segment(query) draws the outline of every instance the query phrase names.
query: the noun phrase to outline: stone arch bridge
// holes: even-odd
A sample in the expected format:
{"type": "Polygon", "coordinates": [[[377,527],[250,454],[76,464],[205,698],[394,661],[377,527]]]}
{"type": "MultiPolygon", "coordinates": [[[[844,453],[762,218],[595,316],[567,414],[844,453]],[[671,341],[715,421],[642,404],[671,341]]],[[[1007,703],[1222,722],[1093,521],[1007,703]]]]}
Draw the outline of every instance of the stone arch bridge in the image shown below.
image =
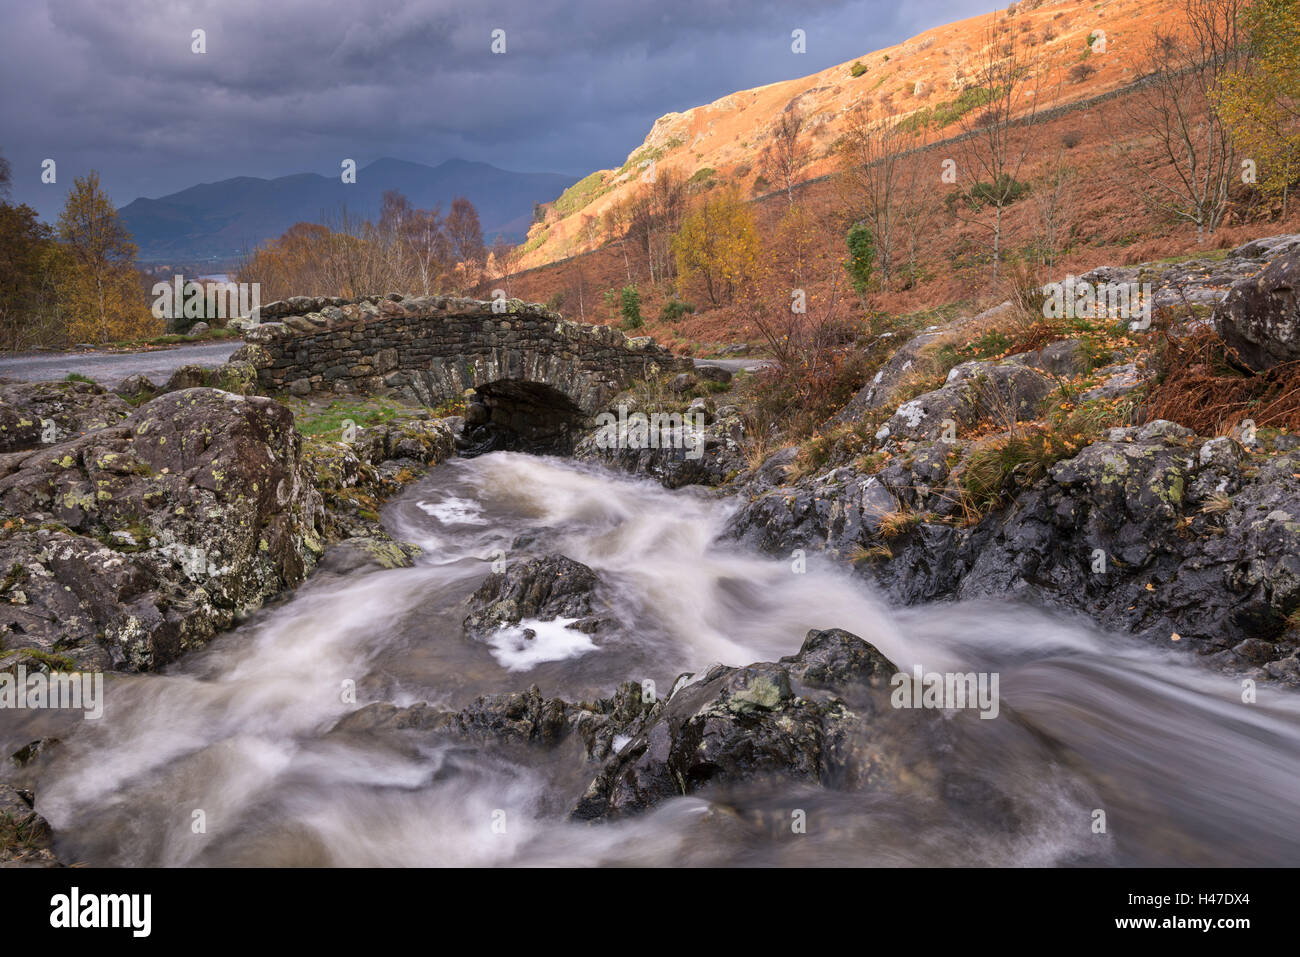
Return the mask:
{"type": "Polygon", "coordinates": [[[477,397],[468,424],[490,424],[533,441],[546,442],[605,408],[610,399],[635,380],[668,371],[689,371],[691,360],[676,357],[647,337],[630,338],[614,328],[571,322],[540,305],[514,300],[493,302],[445,297],[417,297],[393,294],[355,299],[296,297],[261,307],[259,324],[245,329],[245,345],[231,359],[248,361],[256,368],[260,387],[270,392],[286,390],[294,394],[389,394],[436,406],[474,389],[477,397]]]}

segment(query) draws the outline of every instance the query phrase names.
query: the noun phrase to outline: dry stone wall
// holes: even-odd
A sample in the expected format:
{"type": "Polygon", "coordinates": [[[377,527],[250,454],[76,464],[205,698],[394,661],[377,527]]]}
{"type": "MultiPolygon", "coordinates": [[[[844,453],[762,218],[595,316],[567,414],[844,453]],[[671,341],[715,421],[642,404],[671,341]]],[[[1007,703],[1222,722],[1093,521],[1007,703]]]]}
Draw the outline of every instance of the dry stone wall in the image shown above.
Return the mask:
{"type": "Polygon", "coordinates": [[[263,390],[294,393],[393,394],[434,406],[474,388],[516,397],[530,393],[520,385],[535,384],[556,404],[570,404],[573,412],[592,416],[632,381],[653,375],[690,369],[690,359],[676,357],[647,337],[632,338],[613,328],[570,322],[541,305],[512,300],[495,302],[443,297],[417,297],[392,294],[356,299],[296,297],[262,306],[259,324],[244,330],[245,345],[233,358],[252,362],[263,390]]]}

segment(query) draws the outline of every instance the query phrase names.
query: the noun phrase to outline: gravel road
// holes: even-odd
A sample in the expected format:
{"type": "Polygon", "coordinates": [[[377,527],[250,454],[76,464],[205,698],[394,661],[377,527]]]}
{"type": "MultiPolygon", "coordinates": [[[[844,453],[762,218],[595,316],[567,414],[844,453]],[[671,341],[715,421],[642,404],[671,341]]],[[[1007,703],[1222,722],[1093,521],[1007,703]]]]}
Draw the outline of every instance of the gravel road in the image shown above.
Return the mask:
{"type": "Polygon", "coordinates": [[[242,341],[235,340],[156,349],[141,352],[117,353],[95,351],[73,352],[37,352],[0,354],[0,377],[24,381],[45,381],[60,380],[75,372],[93,379],[105,388],[111,388],[127,377],[136,374],[143,374],[159,385],[164,384],[174,370],[185,364],[197,364],[206,368],[214,368],[223,364],[234,351],[242,345],[242,341]]]}

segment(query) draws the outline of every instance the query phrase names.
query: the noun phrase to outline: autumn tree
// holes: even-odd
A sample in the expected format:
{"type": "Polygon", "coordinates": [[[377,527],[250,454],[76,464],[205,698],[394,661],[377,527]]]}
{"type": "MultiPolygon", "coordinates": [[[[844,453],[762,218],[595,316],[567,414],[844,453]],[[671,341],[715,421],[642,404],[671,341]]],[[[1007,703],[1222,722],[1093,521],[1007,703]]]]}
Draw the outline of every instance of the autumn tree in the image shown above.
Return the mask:
{"type": "Polygon", "coordinates": [[[37,211],[27,204],[6,203],[11,183],[11,167],[6,157],[0,154],[0,349],[16,350],[39,346],[63,345],[68,342],[68,324],[58,294],[72,265],[67,249],[55,240],[53,229],[40,221],[37,211]]]}
{"type": "Polygon", "coordinates": [[[733,302],[738,289],[755,279],[758,269],[759,238],[753,212],[740,197],[738,190],[732,187],[704,201],[683,219],[681,227],[672,240],[679,278],[686,283],[700,282],[711,304],[718,306],[733,302]]]}
{"type": "Polygon", "coordinates": [[[906,156],[919,146],[919,133],[890,116],[874,123],[866,110],[860,108],[851,114],[839,147],[839,174],[837,180],[841,205],[853,220],[865,222],[870,228],[882,283],[888,284],[895,270],[905,227],[914,220],[907,207],[913,198],[918,165],[906,156]]]}
{"type": "Polygon", "coordinates": [[[1259,190],[1282,201],[1282,217],[1286,218],[1289,190],[1300,178],[1300,0],[1253,0],[1242,15],[1241,26],[1245,31],[1250,57],[1222,79],[1217,99],[1218,108],[1243,156],[1256,164],[1259,190]]]}
{"type": "Polygon", "coordinates": [[[489,273],[495,281],[501,283],[507,298],[511,298],[511,279],[517,269],[521,253],[520,248],[502,236],[498,236],[494,241],[488,255],[489,273]]]}
{"type": "Polygon", "coordinates": [[[16,350],[39,346],[62,345],[68,341],[67,322],[57,294],[71,265],[66,249],[54,240],[53,229],[39,221],[37,211],[26,204],[14,205],[0,202],[0,349],[16,350]]]}
{"type": "Polygon", "coordinates": [[[1078,171],[1064,162],[1063,154],[1059,150],[1054,159],[1048,163],[1041,181],[1036,183],[1031,199],[1035,220],[1036,244],[1039,262],[1049,273],[1055,269],[1057,259],[1076,228],[1076,202],[1078,187],[1078,171]]]}
{"type": "Polygon", "coordinates": [[[844,276],[843,263],[824,237],[840,230],[835,212],[818,213],[801,205],[789,209],[770,234],[761,255],[765,266],[757,282],[747,284],[739,296],[748,318],[757,329],[783,373],[797,381],[805,399],[810,397],[817,384],[838,361],[838,352],[846,337],[842,291],[844,276]]]}
{"type": "Polygon", "coordinates": [[[621,200],[611,204],[601,215],[600,225],[606,244],[617,244],[621,252],[625,267],[626,279],[629,285],[632,281],[631,264],[628,250],[629,228],[629,205],[627,201],[621,200]]]}
{"type": "Polygon", "coordinates": [[[687,195],[684,177],[675,169],[655,171],[630,199],[626,209],[627,234],[629,239],[644,252],[651,283],[669,279],[675,263],[672,247],[672,238],[679,226],[685,209],[687,195]]]}
{"type": "Polygon", "coordinates": [[[931,159],[919,150],[913,150],[902,158],[899,164],[900,170],[896,177],[898,212],[896,234],[900,248],[894,255],[898,264],[894,272],[901,275],[903,288],[913,288],[920,280],[919,250],[922,239],[927,235],[940,208],[938,197],[933,187],[933,167],[931,159]]]}
{"type": "Polygon", "coordinates": [[[67,246],[75,267],[64,275],[60,298],[69,317],[69,333],[72,340],[103,342],[158,333],[162,323],[153,316],[147,303],[142,282],[134,266],[137,250],[110,200],[100,187],[98,174],[92,171],[85,177],[77,178],[58,220],[58,237],[67,246]]]}
{"type": "Polygon", "coordinates": [[[395,189],[384,192],[379,218],[370,237],[382,249],[391,279],[383,284],[386,291],[398,290],[428,295],[438,291],[452,267],[450,245],[443,232],[441,212],[437,207],[431,210],[415,208],[405,196],[395,189]]]}
{"type": "Polygon", "coordinates": [[[476,286],[481,279],[487,252],[477,210],[466,197],[456,197],[445,220],[444,226],[452,257],[457,264],[457,271],[461,279],[461,287],[466,291],[476,286]]]}
{"type": "Polygon", "coordinates": [[[808,162],[810,150],[808,144],[801,136],[804,126],[804,116],[798,109],[788,107],[775,119],[770,132],[770,141],[761,155],[760,163],[766,177],[784,188],[789,206],[794,206],[793,188],[799,172],[808,162]]]}
{"type": "Polygon", "coordinates": [[[566,293],[561,293],[556,306],[557,310],[565,303],[576,304],[579,321],[586,322],[585,307],[587,296],[587,278],[585,268],[586,259],[580,256],[570,260],[567,269],[568,286],[566,293]]]}
{"type": "Polygon", "coordinates": [[[1155,146],[1154,152],[1146,144],[1128,151],[1128,169],[1146,184],[1141,197],[1150,207],[1174,219],[1195,225],[1199,233],[1213,234],[1228,213],[1230,187],[1237,172],[1235,146],[1227,124],[1214,107],[1221,94],[1224,81],[1239,69],[1242,52],[1240,25],[1245,0],[1184,0],[1185,21],[1177,31],[1162,27],[1155,30],[1145,52],[1142,80],[1135,87],[1128,111],[1135,126],[1151,130],[1155,146]]]}
{"type": "Polygon", "coordinates": [[[1004,18],[995,17],[985,30],[982,46],[975,59],[970,96],[980,105],[962,114],[964,178],[973,181],[963,195],[967,221],[987,231],[994,279],[996,283],[1002,254],[1006,210],[1024,194],[1024,184],[1018,180],[1031,148],[1044,77],[1040,65],[1029,56],[1026,44],[1004,18]]]}
{"type": "Polygon", "coordinates": [[[469,200],[459,199],[445,220],[438,209],[416,209],[400,191],[385,192],[376,221],[366,220],[344,207],[317,223],[298,223],[274,240],[245,255],[236,272],[239,281],[260,283],[263,302],[298,295],[357,297],[394,291],[430,295],[452,288],[466,292],[479,284],[488,261],[476,212],[469,200]]]}

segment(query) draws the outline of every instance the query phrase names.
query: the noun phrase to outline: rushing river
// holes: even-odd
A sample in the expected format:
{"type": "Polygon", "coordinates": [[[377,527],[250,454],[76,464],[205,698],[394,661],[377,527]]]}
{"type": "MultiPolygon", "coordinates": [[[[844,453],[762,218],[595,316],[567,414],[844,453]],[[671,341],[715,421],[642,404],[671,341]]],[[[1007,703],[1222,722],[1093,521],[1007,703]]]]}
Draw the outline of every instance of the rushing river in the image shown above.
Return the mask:
{"type": "Polygon", "coordinates": [[[1300,696],[1262,687],[1255,704],[1242,703],[1239,682],[1188,663],[1186,658],[1009,603],[951,604],[891,610],[859,578],[814,562],[798,575],[790,563],[719,540],[732,507],[725,501],[555,459],[496,453],[441,465],[389,507],[384,517],[393,533],[425,550],[414,568],[337,574],[321,571],[295,593],[163,674],[110,680],[104,719],[82,723],[39,774],[37,808],[55,828],[60,859],[99,865],[951,864],[1300,864],[1300,696]],[[621,681],[651,679],[665,689],[680,672],[775,659],[796,652],[808,628],[844,628],[873,643],[902,669],[998,672],[1002,704],[1024,720],[975,722],[981,732],[943,761],[997,772],[1001,785],[1038,813],[1015,831],[925,808],[903,795],[808,791],[756,795],[750,808],[720,808],[699,797],[680,797],[632,820],[596,825],[569,822],[567,812],[595,772],[576,746],[511,754],[418,734],[329,734],[340,717],[372,700],[462,707],[479,694],[527,689],[579,701],[609,694],[621,681]],[[530,642],[506,631],[483,643],[464,636],[462,602],[488,575],[493,558],[562,552],[594,568],[621,627],[594,636],[542,626],[530,642]],[[777,839],[752,820],[794,806],[811,809],[809,819],[836,824],[777,839]],[[1106,833],[1094,832],[1094,809],[1105,809],[1106,833]],[[357,704],[344,701],[346,682],[355,682],[357,704]]]}

